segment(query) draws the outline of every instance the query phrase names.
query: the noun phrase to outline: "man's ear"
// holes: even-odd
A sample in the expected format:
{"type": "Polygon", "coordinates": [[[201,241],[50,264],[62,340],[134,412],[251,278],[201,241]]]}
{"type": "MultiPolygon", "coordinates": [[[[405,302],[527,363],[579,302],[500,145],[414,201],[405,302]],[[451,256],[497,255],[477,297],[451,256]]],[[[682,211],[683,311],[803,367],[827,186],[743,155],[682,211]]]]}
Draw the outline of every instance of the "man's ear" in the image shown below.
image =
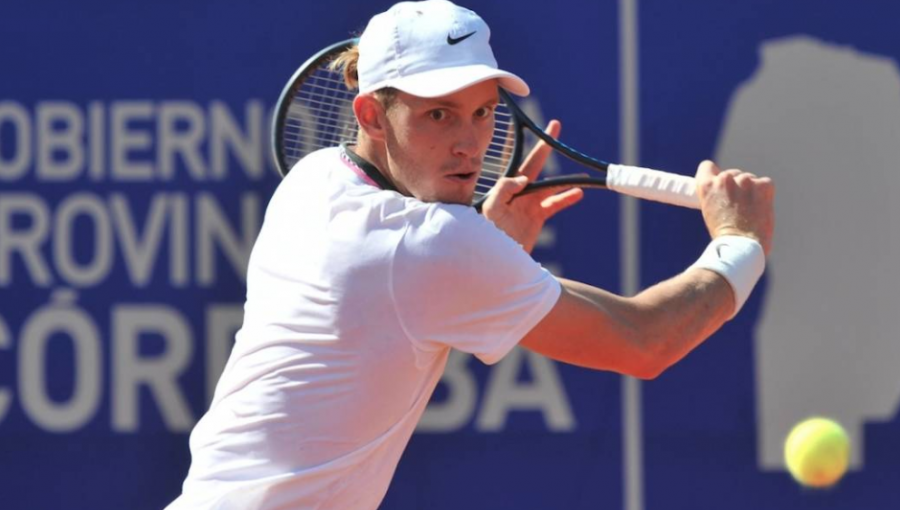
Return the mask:
{"type": "Polygon", "coordinates": [[[354,113],[361,128],[370,139],[381,141],[385,140],[386,136],[385,130],[386,112],[382,104],[372,95],[366,94],[357,96],[353,103],[353,107],[354,113]]]}

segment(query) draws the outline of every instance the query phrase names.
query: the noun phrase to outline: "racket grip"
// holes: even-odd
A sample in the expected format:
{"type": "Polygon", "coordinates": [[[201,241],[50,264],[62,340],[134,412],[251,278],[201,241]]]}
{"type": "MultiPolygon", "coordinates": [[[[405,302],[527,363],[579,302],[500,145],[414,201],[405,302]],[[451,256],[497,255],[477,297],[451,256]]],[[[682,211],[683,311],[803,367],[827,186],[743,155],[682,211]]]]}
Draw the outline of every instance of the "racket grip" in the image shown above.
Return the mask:
{"type": "Polygon", "coordinates": [[[695,209],[700,209],[700,204],[696,192],[695,178],[646,168],[613,164],[608,165],[606,181],[608,188],[623,194],[639,198],[695,209]]]}

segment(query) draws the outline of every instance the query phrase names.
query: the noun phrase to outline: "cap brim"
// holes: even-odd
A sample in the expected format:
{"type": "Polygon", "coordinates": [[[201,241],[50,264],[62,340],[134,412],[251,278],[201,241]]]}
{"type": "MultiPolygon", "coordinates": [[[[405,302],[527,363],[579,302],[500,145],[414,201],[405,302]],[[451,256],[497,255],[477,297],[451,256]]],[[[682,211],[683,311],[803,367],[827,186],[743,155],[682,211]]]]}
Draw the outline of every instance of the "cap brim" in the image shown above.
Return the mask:
{"type": "Polygon", "coordinates": [[[463,89],[491,79],[497,79],[500,86],[514,94],[523,97],[529,95],[530,90],[526,82],[514,74],[485,65],[475,65],[440,69],[428,71],[405,77],[388,80],[370,87],[372,91],[387,87],[392,87],[415,96],[428,98],[439,97],[451,94],[463,89]]]}

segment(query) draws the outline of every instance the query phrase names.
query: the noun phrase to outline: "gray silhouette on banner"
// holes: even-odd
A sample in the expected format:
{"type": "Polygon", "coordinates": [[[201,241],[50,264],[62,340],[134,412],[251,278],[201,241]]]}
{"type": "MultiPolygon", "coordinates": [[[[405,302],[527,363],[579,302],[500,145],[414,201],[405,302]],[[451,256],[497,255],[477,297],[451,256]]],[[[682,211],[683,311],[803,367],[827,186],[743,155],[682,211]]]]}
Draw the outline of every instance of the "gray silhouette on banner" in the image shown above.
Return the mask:
{"type": "Polygon", "coordinates": [[[900,391],[900,266],[900,135],[900,76],[895,61],[800,35],[763,43],[759,68],[734,94],[719,141],[717,159],[721,164],[772,176],[776,183],[777,220],[774,249],[769,261],[767,293],[755,337],[757,405],[758,463],[762,469],[783,469],[782,443],[793,424],[812,415],[829,415],[844,424],[852,440],[851,468],[859,469],[864,463],[863,422],[885,421],[896,414],[900,391]]]}

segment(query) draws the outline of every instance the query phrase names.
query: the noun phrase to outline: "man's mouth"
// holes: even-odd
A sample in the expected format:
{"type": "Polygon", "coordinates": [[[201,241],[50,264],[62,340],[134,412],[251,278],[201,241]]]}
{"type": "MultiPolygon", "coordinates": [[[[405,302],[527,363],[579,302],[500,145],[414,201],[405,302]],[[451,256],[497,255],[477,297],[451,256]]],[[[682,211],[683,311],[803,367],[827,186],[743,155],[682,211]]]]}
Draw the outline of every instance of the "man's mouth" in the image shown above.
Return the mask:
{"type": "Polygon", "coordinates": [[[461,172],[459,173],[449,174],[447,177],[453,180],[464,182],[470,181],[475,179],[477,175],[477,172],[461,172]]]}

